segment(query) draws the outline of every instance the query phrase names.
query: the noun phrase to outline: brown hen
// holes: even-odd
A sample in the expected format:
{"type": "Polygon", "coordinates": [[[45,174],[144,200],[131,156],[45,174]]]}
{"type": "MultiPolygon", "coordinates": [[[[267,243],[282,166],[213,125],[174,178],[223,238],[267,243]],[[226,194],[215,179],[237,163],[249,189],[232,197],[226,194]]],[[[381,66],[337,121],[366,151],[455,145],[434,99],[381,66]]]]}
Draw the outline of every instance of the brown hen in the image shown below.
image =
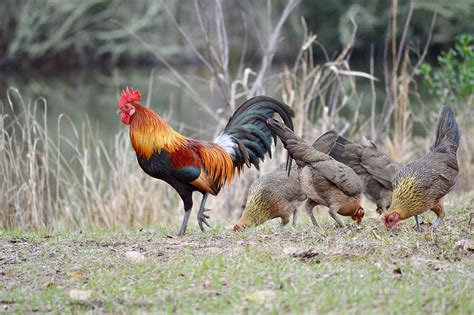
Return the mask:
{"type": "Polygon", "coordinates": [[[369,145],[357,144],[350,141],[341,136],[336,139],[336,143],[329,155],[338,161],[349,166],[354,170],[356,174],[360,176],[364,183],[363,192],[366,197],[377,206],[376,212],[381,213],[387,210],[391,203],[392,195],[392,178],[401,166],[398,162],[394,161],[390,156],[380,151],[374,143],[370,143],[369,145]]]}
{"type": "MultiPolygon", "coordinates": [[[[233,226],[233,230],[235,231],[250,227],[257,226],[269,220],[276,218],[281,218],[282,225],[286,225],[289,221],[290,216],[293,214],[293,225],[296,225],[296,208],[307,198],[299,185],[297,166],[292,167],[290,174],[286,171],[284,163],[276,169],[258,178],[252,185],[249,190],[249,194],[245,208],[238,223],[233,226]]],[[[314,147],[323,152],[328,153],[334,145],[338,135],[335,131],[329,131],[318,138],[313,144],[314,147]]],[[[311,207],[306,209],[313,223],[317,225],[311,207]]]]}
{"type": "Polygon", "coordinates": [[[308,198],[307,208],[311,208],[317,205],[322,205],[328,207],[330,215],[340,226],[345,226],[342,222],[336,215],[336,213],[344,216],[350,216],[355,221],[360,222],[364,214],[364,211],[360,204],[360,197],[362,190],[362,182],[358,175],[349,167],[337,161],[328,155],[317,150],[308,144],[282,123],[274,119],[268,119],[267,123],[272,131],[282,140],[289,154],[295,161],[298,167],[299,180],[303,191],[308,198]]]}

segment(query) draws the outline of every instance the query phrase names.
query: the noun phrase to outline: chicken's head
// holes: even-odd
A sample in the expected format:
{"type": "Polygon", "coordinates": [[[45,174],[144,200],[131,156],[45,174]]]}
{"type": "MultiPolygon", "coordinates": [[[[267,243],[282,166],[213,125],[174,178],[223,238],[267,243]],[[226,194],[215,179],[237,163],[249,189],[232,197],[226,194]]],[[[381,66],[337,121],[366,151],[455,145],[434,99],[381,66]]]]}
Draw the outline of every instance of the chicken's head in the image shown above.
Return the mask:
{"type": "Polygon", "coordinates": [[[135,105],[141,100],[141,96],[139,91],[128,87],[124,90],[122,90],[121,96],[119,102],[119,107],[121,115],[121,121],[125,124],[130,124],[131,119],[136,110],[135,105]]]}
{"type": "Polygon", "coordinates": [[[352,216],[351,215],[352,220],[356,221],[357,223],[361,223],[362,219],[364,216],[365,212],[363,208],[361,207],[360,206],[352,216]]]}
{"type": "Polygon", "coordinates": [[[389,230],[390,230],[398,226],[401,220],[399,214],[395,212],[388,212],[381,216],[381,220],[387,228],[389,230]]]}
{"type": "Polygon", "coordinates": [[[246,225],[240,224],[235,224],[232,226],[232,230],[235,232],[243,231],[244,230],[248,228],[246,225]]]}

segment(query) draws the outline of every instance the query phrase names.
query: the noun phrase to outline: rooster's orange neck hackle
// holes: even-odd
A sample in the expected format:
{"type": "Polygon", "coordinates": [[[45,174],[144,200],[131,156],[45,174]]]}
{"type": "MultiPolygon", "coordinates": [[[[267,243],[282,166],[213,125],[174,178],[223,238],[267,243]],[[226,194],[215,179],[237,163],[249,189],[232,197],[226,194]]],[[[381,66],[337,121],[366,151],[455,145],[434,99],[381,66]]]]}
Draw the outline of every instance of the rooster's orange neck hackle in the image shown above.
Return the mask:
{"type": "Polygon", "coordinates": [[[132,145],[136,152],[142,157],[148,159],[155,152],[159,154],[163,150],[170,152],[177,150],[185,144],[186,137],[180,134],[170,127],[168,123],[157,114],[141,104],[135,104],[136,111],[130,124],[130,134],[132,145]]]}

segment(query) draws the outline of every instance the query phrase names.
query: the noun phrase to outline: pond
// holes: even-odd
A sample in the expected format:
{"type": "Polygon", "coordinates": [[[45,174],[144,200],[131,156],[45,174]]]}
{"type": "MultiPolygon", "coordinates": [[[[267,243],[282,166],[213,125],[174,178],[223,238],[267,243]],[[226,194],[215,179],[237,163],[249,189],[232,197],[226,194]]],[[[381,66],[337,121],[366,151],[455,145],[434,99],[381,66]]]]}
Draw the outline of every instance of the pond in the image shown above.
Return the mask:
{"type": "MultiPolygon", "coordinates": [[[[69,116],[78,129],[89,119],[91,125],[98,133],[105,144],[109,143],[115,134],[126,127],[121,123],[118,111],[118,101],[121,89],[128,85],[141,91],[143,103],[147,100],[150,92],[150,106],[170,123],[173,127],[187,135],[207,139],[213,135],[215,130],[208,128],[211,119],[192,99],[174,78],[170,72],[161,68],[117,68],[108,72],[89,70],[80,70],[47,74],[41,73],[11,73],[0,75],[0,99],[4,106],[4,110],[8,115],[11,111],[7,103],[7,88],[12,87],[17,88],[25,103],[31,104],[39,97],[43,97],[47,100],[48,120],[48,126],[53,134],[56,130],[58,116],[63,113],[69,116]]],[[[202,76],[200,67],[190,67],[185,69],[186,74],[193,86],[205,99],[209,99],[208,94],[207,80],[198,79],[202,76]]],[[[15,113],[20,110],[20,104],[17,100],[13,102],[15,113]]],[[[62,127],[63,132],[68,133],[68,127],[62,127]]],[[[221,107],[217,104],[209,104],[215,108],[221,107]]]]}

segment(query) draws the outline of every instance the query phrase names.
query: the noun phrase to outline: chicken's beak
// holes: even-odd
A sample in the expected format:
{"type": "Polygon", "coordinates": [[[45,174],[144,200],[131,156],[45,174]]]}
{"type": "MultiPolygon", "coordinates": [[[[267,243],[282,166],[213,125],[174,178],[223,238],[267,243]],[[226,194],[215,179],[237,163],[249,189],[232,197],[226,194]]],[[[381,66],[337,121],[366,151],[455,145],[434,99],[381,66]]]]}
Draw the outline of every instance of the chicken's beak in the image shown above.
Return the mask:
{"type": "Polygon", "coordinates": [[[120,114],[121,110],[119,108],[116,112],[116,114],[120,114]]]}

